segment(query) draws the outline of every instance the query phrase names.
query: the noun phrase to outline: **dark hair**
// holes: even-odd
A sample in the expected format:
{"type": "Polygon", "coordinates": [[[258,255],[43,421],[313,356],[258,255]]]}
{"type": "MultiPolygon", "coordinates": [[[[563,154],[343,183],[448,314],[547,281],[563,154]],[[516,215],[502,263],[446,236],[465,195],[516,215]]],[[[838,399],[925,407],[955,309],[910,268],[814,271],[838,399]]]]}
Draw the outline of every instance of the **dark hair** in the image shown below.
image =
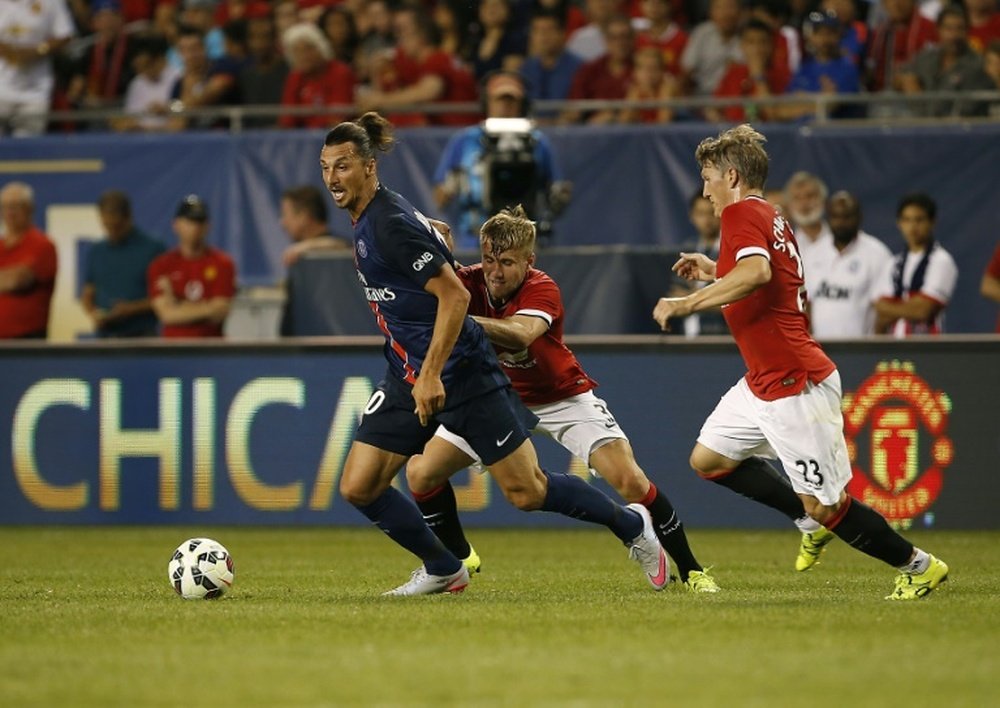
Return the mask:
{"type": "Polygon", "coordinates": [[[968,29],[969,25],[969,21],[968,14],[965,7],[961,4],[953,3],[955,4],[950,4],[941,9],[936,20],[936,24],[939,28],[942,24],[944,19],[949,16],[956,16],[961,18],[968,29]]]}
{"type": "Polygon", "coordinates": [[[289,201],[297,210],[305,212],[315,221],[326,223],[328,216],[325,196],[319,189],[311,185],[301,185],[286,189],[282,194],[282,199],[289,201]]]}
{"type": "Polygon", "coordinates": [[[774,31],[768,24],[758,19],[752,18],[745,22],[740,31],[741,36],[748,31],[760,31],[765,33],[770,37],[773,35],[774,31]]]}
{"type": "Polygon", "coordinates": [[[984,53],[991,53],[1000,55],[1000,39],[993,39],[984,49],[984,53]]]}
{"type": "Polygon", "coordinates": [[[422,37],[427,44],[437,47],[441,42],[441,34],[439,28],[435,25],[430,13],[425,11],[419,6],[406,4],[396,9],[396,14],[410,13],[413,17],[416,30],[422,37]]]}
{"type": "Polygon", "coordinates": [[[227,40],[236,44],[242,45],[246,45],[248,33],[248,24],[246,19],[240,18],[230,20],[225,23],[222,28],[222,33],[227,40]]]}
{"type": "Polygon", "coordinates": [[[395,143],[392,124],[378,113],[370,110],[354,121],[346,121],[339,124],[328,132],[324,142],[325,146],[339,145],[348,142],[353,143],[358,154],[363,160],[375,159],[377,152],[389,152],[395,143]]]}
{"type": "Polygon", "coordinates": [[[353,13],[343,6],[330,6],[322,14],[317,23],[323,34],[330,42],[336,58],[349,63],[353,61],[353,56],[359,43],[359,39],[356,22],[353,13]],[[326,24],[331,16],[342,16],[346,22],[348,29],[348,34],[342,55],[338,55],[338,48],[333,46],[332,39],[327,33],[326,24]]]}
{"type": "Polygon", "coordinates": [[[169,50],[169,43],[167,39],[163,34],[157,33],[141,34],[136,38],[135,55],[148,55],[154,58],[166,56],[169,50]]]}
{"type": "Polygon", "coordinates": [[[565,31],[566,25],[566,21],[563,15],[554,10],[546,9],[539,9],[532,14],[531,18],[531,22],[537,19],[549,19],[555,22],[561,30],[565,31]]]}
{"type": "Polygon", "coordinates": [[[896,215],[897,219],[901,217],[903,211],[906,207],[915,206],[923,210],[927,216],[931,221],[935,221],[937,208],[935,202],[928,194],[921,192],[915,192],[903,196],[897,207],[896,215]]]}
{"type": "Polygon", "coordinates": [[[178,27],[178,39],[188,36],[195,36],[201,39],[205,38],[205,32],[199,28],[189,24],[182,23],[178,27]]]}
{"type": "Polygon", "coordinates": [[[105,212],[110,212],[126,218],[130,218],[132,213],[130,200],[126,193],[120,190],[109,190],[102,193],[97,200],[97,206],[100,211],[105,212]]]}

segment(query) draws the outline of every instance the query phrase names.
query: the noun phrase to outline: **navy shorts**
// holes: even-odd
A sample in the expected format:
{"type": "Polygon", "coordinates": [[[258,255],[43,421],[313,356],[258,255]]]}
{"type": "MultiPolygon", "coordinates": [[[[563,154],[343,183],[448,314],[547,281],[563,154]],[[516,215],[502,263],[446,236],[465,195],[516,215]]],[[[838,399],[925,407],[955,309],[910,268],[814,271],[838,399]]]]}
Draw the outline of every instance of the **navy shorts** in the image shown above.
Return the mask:
{"type": "Polygon", "coordinates": [[[426,427],[420,425],[410,387],[389,377],[381,382],[369,400],[355,436],[356,440],[393,453],[410,456],[421,453],[440,424],[464,438],[487,466],[506,457],[517,449],[529,436],[531,431],[538,423],[537,417],[524,406],[509,383],[460,401],[449,407],[446,391],[446,408],[435,415],[426,427]]]}

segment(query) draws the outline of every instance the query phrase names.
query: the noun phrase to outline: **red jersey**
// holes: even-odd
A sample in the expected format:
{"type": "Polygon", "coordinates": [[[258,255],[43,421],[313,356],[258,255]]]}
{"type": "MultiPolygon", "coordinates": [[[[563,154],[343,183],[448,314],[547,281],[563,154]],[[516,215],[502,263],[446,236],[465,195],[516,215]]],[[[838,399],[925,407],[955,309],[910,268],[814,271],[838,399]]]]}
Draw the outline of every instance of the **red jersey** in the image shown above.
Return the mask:
{"type": "Polygon", "coordinates": [[[688,36],[677,24],[671,23],[663,34],[657,36],[653,36],[647,32],[642,32],[636,36],[636,50],[651,46],[660,49],[664,62],[665,71],[675,76],[680,76],[682,72],[680,64],[680,58],[687,44],[688,36]]]}
{"type": "MultiPolygon", "coordinates": [[[[346,108],[353,104],[355,78],[352,69],[346,64],[337,60],[330,60],[325,70],[317,75],[306,75],[299,71],[291,71],[285,80],[281,104],[285,106],[319,106],[342,105],[346,108]]],[[[346,115],[323,114],[311,116],[281,116],[278,123],[283,127],[325,128],[336,124],[341,120],[346,120],[346,115]]]]}
{"type": "MultiPolygon", "coordinates": [[[[149,297],[154,299],[159,293],[157,282],[162,276],[169,279],[174,297],[180,300],[195,302],[220,297],[232,298],[235,293],[235,269],[232,259],[223,251],[210,247],[200,256],[193,259],[185,258],[177,248],[157,257],[150,265],[147,272],[147,282],[149,297]]],[[[163,325],[161,334],[165,337],[222,337],[222,323],[197,322],[177,325],[163,325]]]]}
{"type": "Polygon", "coordinates": [[[501,319],[515,315],[537,316],[548,323],[549,329],[524,350],[516,351],[494,345],[500,363],[512,382],[516,392],[527,406],[536,406],[556,402],[591,390],[598,385],[584,371],[573,353],[563,342],[564,311],[560,292],[556,283],[542,271],[530,268],[523,284],[509,301],[501,307],[494,307],[490,301],[481,264],[461,268],[457,274],[472,295],[468,311],[470,315],[501,319]]]}
{"type": "Polygon", "coordinates": [[[993,40],[1000,39],[1000,10],[993,13],[989,20],[980,26],[969,26],[968,33],[968,40],[971,47],[978,52],[983,53],[993,40]]]}
{"type": "Polygon", "coordinates": [[[834,372],[835,366],[811,337],[804,307],[805,292],[801,259],[792,231],[787,221],[762,197],[750,196],[725,208],[721,217],[721,241],[716,276],[721,278],[734,268],[740,258],[762,254],[770,260],[771,280],[742,299],[723,307],[723,314],[748,368],[747,383],[756,397],[770,401],[800,393],[808,381],[818,383],[834,372]]]}
{"type": "Polygon", "coordinates": [[[9,248],[0,238],[0,269],[27,265],[34,274],[35,282],[26,289],[14,292],[0,292],[0,338],[13,338],[47,332],[50,306],[57,269],[57,257],[55,247],[49,238],[38,227],[31,227],[16,244],[9,248]]]}
{"type": "MultiPolygon", "coordinates": [[[[996,279],[1000,280],[1000,244],[998,244],[987,267],[986,272],[988,275],[996,279]]],[[[1000,317],[998,317],[996,328],[996,332],[1000,334],[1000,317]]]]}
{"type": "MultiPolygon", "coordinates": [[[[737,123],[744,122],[748,119],[745,107],[752,103],[755,89],[755,83],[752,79],[747,65],[743,63],[734,63],[729,66],[713,94],[717,97],[734,97],[741,96],[749,99],[741,104],[727,107],[722,110],[726,120],[737,123]]],[[[787,65],[772,65],[767,69],[766,81],[770,95],[781,95],[785,93],[791,78],[787,65]]],[[[757,120],[756,115],[749,120],[757,120]]]]}
{"type": "MultiPolygon", "coordinates": [[[[477,90],[474,78],[468,70],[463,67],[457,58],[443,50],[434,50],[421,61],[409,56],[397,47],[394,59],[394,77],[387,83],[383,83],[379,88],[390,91],[417,84],[424,76],[433,75],[438,77],[444,82],[444,91],[433,103],[449,103],[475,101],[477,97],[477,90]]],[[[476,122],[477,116],[473,114],[434,113],[427,116],[420,114],[393,114],[392,119],[394,125],[468,125],[476,122]]]]}

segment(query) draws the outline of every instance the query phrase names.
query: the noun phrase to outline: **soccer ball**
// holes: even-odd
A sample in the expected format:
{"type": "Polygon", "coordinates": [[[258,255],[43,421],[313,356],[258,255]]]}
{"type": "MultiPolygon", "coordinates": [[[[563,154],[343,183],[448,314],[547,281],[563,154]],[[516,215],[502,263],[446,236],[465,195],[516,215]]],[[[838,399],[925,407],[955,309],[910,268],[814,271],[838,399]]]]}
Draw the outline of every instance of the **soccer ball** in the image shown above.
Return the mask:
{"type": "Polygon", "coordinates": [[[213,599],[221,596],[231,587],[234,580],[234,565],[232,557],[224,546],[210,538],[193,538],[183,542],[174,552],[168,564],[168,577],[176,593],[186,599],[213,599]]]}

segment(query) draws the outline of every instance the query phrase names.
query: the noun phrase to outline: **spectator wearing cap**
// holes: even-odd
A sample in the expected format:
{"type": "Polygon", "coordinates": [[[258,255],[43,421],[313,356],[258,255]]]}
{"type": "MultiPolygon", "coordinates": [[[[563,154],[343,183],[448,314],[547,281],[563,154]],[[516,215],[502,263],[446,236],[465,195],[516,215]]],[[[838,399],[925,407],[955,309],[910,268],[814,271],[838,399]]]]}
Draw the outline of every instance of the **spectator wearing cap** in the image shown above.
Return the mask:
{"type": "Polygon", "coordinates": [[[224,252],[209,245],[206,240],[210,229],[208,207],[200,197],[191,194],[178,204],[172,224],[179,243],[178,247],[159,256],[150,264],[147,274],[147,290],[154,311],[161,325],[161,335],[165,337],[187,338],[222,337],[223,326],[236,290],[235,269],[232,259],[224,252]]]}
{"type": "MultiPolygon", "coordinates": [[[[840,94],[857,94],[860,90],[860,80],[858,68],[841,50],[841,36],[843,28],[839,18],[831,11],[810,13],[807,19],[806,32],[808,52],[806,57],[792,79],[788,89],[788,94],[824,94],[830,96],[840,94]]],[[[785,106],[778,109],[784,119],[807,119],[815,116],[815,107],[813,103],[785,106]]],[[[842,118],[861,115],[860,106],[839,106],[833,105],[829,115],[842,118]]]]}
{"type": "Polygon", "coordinates": [[[30,2],[0,2],[0,136],[8,132],[17,136],[36,135],[44,132],[55,81],[51,58],[74,35],[74,26],[64,0],[34,0],[30,2]]]}
{"type": "Polygon", "coordinates": [[[57,270],[57,257],[55,248],[49,237],[33,223],[34,197],[32,187],[22,182],[10,182],[0,189],[0,203],[4,232],[0,239],[0,339],[28,338],[33,339],[44,339],[47,335],[50,306],[57,270]]]}
{"type": "Polygon", "coordinates": [[[317,26],[310,23],[299,23],[286,30],[282,40],[291,70],[286,79],[281,102],[282,106],[344,106],[344,114],[282,115],[278,123],[285,128],[303,127],[316,128],[329,127],[344,119],[354,99],[354,74],[349,65],[334,59],[329,42],[317,26]]]}
{"type": "Polygon", "coordinates": [[[121,131],[162,131],[168,128],[168,114],[172,91],[182,73],[167,62],[168,43],[164,35],[152,34],[138,38],[132,65],[135,74],[126,91],[124,109],[126,116],[112,121],[112,128],[121,131]]]}
{"type": "Polygon", "coordinates": [[[91,319],[98,337],[134,337],[155,336],[157,332],[157,318],[153,312],[147,291],[146,276],[150,264],[166,250],[163,244],[149,236],[134,224],[130,200],[124,192],[113,190],[102,193],[97,203],[99,216],[108,238],[90,247],[86,255],[84,283],[80,302],[91,319]]]}
{"type": "MultiPolygon", "coordinates": [[[[985,70],[982,56],[971,49],[968,40],[968,20],[965,10],[959,5],[949,5],[940,12],[937,19],[938,43],[922,49],[908,66],[900,72],[901,91],[909,95],[917,95],[930,91],[988,91],[994,88],[993,82],[985,70]]],[[[916,115],[932,117],[953,116],[981,116],[987,113],[988,103],[965,100],[922,102],[910,107],[916,115]]]]}
{"type": "MultiPolygon", "coordinates": [[[[450,206],[457,207],[459,218],[453,231],[456,249],[479,249],[479,228],[490,215],[488,197],[484,192],[485,182],[486,134],[484,124],[468,127],[452,136],[448,143],[433,175],[435,204],[442,209],[450,206]]],[[[518,118],[527,116],[527,94],[523,79],[517,73],[500,71],[487,77],[483,83],[487,118],[518,118]]],[[[562,182],[551,145],[543,132],[531,128],[530,135],[533,146],[533,178],[538,187],[540,195],[550,195],[554,189],[568,199],[568,183],[562,182]]],[[[530,216],[536,218],[546,205],[525,204],[530,216]]]]}

